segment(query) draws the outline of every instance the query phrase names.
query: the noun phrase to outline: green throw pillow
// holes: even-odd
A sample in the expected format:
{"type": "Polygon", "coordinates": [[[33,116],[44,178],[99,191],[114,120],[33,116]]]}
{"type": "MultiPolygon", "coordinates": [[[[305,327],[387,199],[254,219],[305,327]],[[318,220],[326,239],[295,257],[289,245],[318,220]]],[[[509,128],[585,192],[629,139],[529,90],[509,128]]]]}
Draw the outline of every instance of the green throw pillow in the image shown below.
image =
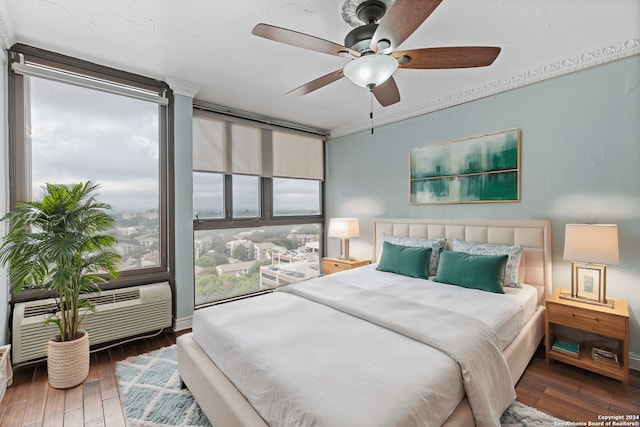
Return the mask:
{"type": "Polygon", "coordinates": [[[432,248],[418,247],[412,247],[397,245],[385,241],[383,244],[382,254],[376,269],[381,271],[390,272],[417,278],[427,278],[428,268],[431,257],[432,248]]]}
{"type": "Polygon", "coordinates": [[[508,255],[475,255],[462,252],[448,251],[443,251],[440,256],[440,260],[436,277],[434,281],[497,293],[504,293],[503,286],[503,282],[505,267],[508,259],[508,255]]]}

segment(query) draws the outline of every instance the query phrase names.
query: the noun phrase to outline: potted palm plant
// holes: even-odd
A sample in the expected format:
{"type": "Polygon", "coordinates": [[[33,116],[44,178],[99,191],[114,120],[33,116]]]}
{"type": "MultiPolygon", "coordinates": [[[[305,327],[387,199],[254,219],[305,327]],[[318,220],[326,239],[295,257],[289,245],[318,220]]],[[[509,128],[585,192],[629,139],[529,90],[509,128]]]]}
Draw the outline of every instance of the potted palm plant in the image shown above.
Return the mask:
{"type": "Polygon", "coordinates": [[[96,201],[94,193],[98,186],[92,180],[71,185],[45,184],[41,201],[25,201],[16,203],[16,208],[0,219],[9,221],[9,229],[0,246],[0,264],[8,268],[11,294],[19,293],[25,286],[36,285],[51,293],[58,303],[58,312],[44,324],[55,323],[58,327],[59,335],[49,340],[47,365],[49,382],[54,388],[70,388],[82,383],[89,373],[89,338],[87,332],[80,329],[82,317],[94,308],[91,302],[82,296],[88,293],[99,291],[99,283],[118,277],[118,263],[120,256],[113,248],[117,240],[104,232],[113,227],[115,220],[105,212],[110,209],[110,205],[96,201]]]}

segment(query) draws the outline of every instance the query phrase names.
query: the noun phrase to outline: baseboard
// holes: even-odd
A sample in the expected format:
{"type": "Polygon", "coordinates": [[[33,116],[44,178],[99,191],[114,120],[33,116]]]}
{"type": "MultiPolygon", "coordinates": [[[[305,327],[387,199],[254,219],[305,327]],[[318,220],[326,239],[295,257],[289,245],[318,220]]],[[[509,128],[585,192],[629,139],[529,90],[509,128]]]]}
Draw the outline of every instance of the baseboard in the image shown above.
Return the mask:
{"type": "Polygon", "coordinates": [[[640,371],[640,355],[635,354],[630,352],[629,357],[629,368],[632,370],[640,371]]]}
{"type": "Polygon", "coordinates": [[[180,331],[187,330],[192,328],[192,316],[187,316],[189,317],[179,318],[181,319],[176,319],[175,324],[174,331],[178,332],[180,331]]]}

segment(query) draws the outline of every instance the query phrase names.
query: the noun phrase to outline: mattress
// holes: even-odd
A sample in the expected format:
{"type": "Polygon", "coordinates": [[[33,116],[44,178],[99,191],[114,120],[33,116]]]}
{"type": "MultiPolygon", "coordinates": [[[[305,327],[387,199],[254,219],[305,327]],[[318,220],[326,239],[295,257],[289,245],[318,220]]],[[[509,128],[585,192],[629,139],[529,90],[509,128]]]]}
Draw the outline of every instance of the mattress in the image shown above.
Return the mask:
{"type": "Polygon", "coordinates": [[[505,294],[494,294],[480,290],[464,288],[423,279],[418,279],[392,273],[382,272],[376,270],[377,263],[356,269],[348,270],[325,277],[331,279],[326,281],[328,286],[337,286],[344,283],[369,289],[407,299],[428,306],[445,307],[449,310],[470,315],[485,323],[495,331],[499,339],[502,351],[516,337],[521,329],[534,313],[537,307],[538,295],[536,288],[525,284],[520,288],[504,287],[505,294]]]}
{"type": "MultiPolygon", "coordinates": [[[[443,352],[392,330],[383,328],[323,304],[310,301],[288,292],[276,292],[270,294],[195,311],[193,323],[194,339],[270,425],[385,426],[439,425],[445,421],[460,401],[465,392],[458,363],[443,352]]],[[[374,295],[380,295],[429,308],[423,312],[438,311],[443,307],[462,316],[472,315],[495,331],[500,347],[504,348],[517,334],[531,312],[528,302],[532,301],[535,309],[536,291],[528,287],[510,290],[499,295],[376,271],[374,265],[343,272],[301,283],[299,287],[360,288],[374,295]]]]}

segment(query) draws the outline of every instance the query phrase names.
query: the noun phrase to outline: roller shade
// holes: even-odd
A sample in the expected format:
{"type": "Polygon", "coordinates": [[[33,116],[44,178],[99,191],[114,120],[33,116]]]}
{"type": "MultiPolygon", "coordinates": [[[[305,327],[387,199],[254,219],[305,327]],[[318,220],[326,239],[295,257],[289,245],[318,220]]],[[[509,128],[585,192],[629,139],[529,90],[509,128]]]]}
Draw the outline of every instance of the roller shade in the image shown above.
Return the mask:
{"type": "Polygon", "coordinates": [[[227,172],[226,157],[226,122],[201,115],[194,115],[193,120],[193,169],[197,171],[216,172],[224,173],[227,172]]]}
{"type": "Polygon", "coordinates": [[[309,179],[320,180],[324,180],[323,141],[319,138],[309,137],[298,134],[277,131],[273,131],[273,176],[280,177],[309,179]]]}
{"type": "Polygon", "coordinates": [[[231,172],[239,174],[262,175],[262,133],[261,129],[232,122],[231,127],[232,167],[231,172]]]}
{"type": "Polygon", "coordinates": [[[324,180],[324,145],[322,138],[303,135],[296,133],[266,129],[233,121],[231,122],[202,112],[194,111],[193,122],[193,167],[195,171],[288,178],[324,180]]]}

